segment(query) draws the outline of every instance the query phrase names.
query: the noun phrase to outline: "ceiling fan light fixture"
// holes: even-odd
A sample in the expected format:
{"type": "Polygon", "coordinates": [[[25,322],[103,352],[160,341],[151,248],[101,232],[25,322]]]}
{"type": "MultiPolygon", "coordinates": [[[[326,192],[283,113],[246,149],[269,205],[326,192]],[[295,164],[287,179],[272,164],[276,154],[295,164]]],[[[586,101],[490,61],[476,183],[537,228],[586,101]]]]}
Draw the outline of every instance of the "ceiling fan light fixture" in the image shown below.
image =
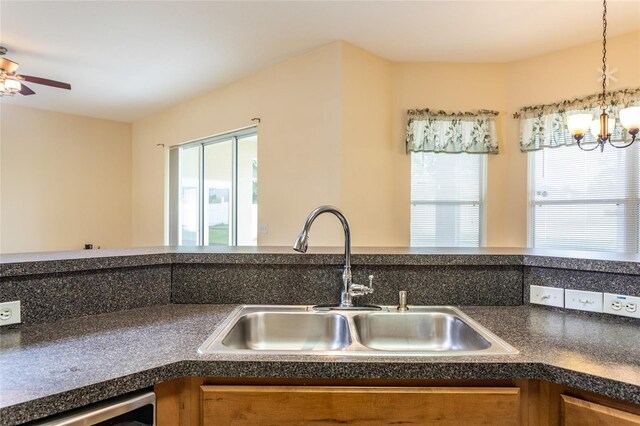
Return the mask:
{"type": "Polygon", "coordinates": [[[20,92],[22,88],[21,83],[15,80],[6,78],[2,81],[0,81],[0,96],[12,96],[16,93],[20,92]]]}
{"type": "Polygon", "coordinates": [[[5,79],[5,90],[7,90],[15,93],[21,90],[21,84],[19,81],[11,79],[7,79],[6,81],[5,79]]]}

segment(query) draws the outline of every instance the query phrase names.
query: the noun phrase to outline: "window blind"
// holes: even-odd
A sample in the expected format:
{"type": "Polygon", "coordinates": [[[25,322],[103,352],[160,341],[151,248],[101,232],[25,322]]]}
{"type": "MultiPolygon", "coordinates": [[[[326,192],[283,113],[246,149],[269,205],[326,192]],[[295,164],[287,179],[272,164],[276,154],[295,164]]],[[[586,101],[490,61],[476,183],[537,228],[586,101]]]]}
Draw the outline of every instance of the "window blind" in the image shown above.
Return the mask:
{"type": "Polygon", "coordinates": [[[639,252],[640,204],[640,151],[637,144],[629,148],[617,149],[610,147],[603,152],[584,152],[573,146],[542,150],[530,153],[530,245],[536,248],[547,248],[623,252],[639,252]]]}
{"type": "Polygon", "coordinates": [[[477,247],[481,245],[484,196],[484,175],[486,155],[432,153],[424,152],[412,152],[411,157],[411,246],[452,247],[477,247]]]}

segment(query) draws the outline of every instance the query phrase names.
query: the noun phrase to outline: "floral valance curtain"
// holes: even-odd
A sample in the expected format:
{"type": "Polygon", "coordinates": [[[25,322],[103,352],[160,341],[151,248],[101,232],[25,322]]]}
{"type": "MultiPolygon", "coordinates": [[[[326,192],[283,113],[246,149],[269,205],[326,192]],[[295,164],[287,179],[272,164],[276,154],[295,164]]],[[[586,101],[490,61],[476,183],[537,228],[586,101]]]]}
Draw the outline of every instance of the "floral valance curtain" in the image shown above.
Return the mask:
{"type": "Polygon", "coordinates": [[[408,110],[408,119],[406,143],[407,152],[434,152],[457,153],[476,153],[480,154],[491,153],[498,154],[498,147],[495,119],[499,112],[484,110],[474,112],[460,112],[452,113],[427,109],[408,110]]]}
{"type": "MultiPolygon", "coordinates": [[[[538,150],[548,147],[556,147],[575,144],[575,141],[567,127],[567,116],[582,113],[592,113],[595,120],[600,114],[600,104],[601,94],[595,94],[590,96],[568,100],[552,104],[525,107],[513,116],[520,119],[520,145],[523,152],[538,150]]],[[[609,107],[606,112],[617,121],[612,133],[612,141],[624,141],[629,135],[621,125],[618,116],[620,110],[630,106],[640,106],[640,88],[620,90],[606,94],[609,107]]],[[[596,138],[588,131],[584,138],[584,144],[595,143],[596,138]]]]}

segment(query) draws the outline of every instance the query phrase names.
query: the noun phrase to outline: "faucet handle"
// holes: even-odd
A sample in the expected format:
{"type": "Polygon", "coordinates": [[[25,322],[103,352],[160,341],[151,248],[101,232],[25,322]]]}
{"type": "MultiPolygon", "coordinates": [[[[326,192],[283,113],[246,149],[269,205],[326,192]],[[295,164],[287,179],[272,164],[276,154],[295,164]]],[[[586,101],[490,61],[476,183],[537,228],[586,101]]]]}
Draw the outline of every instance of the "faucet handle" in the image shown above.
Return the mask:
{"type": "Polygon", "coordinates": [[[369,286],[364,285],[360,284],[356,284],[352,283],[349,287],[349,293],[353,296],[360,296],[373,293],[374,292],[373,285],[373,280],[374,276],[369,274],[369,286]]]}

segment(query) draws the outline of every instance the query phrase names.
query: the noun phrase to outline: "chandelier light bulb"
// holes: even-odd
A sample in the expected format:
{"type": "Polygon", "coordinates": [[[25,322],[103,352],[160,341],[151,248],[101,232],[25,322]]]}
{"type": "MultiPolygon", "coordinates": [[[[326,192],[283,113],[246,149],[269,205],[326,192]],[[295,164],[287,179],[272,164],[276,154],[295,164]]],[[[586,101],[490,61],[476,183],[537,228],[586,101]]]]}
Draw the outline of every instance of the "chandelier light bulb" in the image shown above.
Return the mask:
{"type": "Polygon", "coordinates": [[[626,129],[630,131],[640,129],[640,107],[627,107],[629,108],[622,109],[619,114],[621,125],[626,129]]]}
{"type": "Polygon", "coordinates": [[[575,114],[567,117],[567,126],[571,134],[577,139],[582,139],[583,135],[589,130],[593,116],[592,114],[575,114]]]}

